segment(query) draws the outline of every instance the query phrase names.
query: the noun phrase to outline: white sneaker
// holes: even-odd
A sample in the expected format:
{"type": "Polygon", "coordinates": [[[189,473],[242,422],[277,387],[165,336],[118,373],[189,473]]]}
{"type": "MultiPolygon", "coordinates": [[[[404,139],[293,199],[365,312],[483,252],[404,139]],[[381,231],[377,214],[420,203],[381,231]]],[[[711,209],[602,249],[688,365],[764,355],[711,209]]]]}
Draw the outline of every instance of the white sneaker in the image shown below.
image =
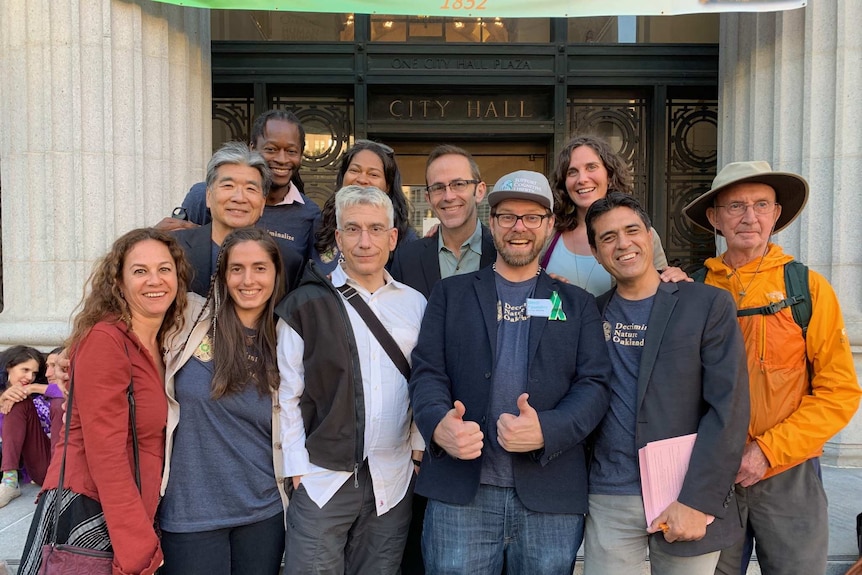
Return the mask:
{"type": "Polygon", "coordinates": [[[19,486],[14,488],[6,484],[0,484],[0,508],[4,507],[14,499],[21,495],[21,490],[19,486]]]}

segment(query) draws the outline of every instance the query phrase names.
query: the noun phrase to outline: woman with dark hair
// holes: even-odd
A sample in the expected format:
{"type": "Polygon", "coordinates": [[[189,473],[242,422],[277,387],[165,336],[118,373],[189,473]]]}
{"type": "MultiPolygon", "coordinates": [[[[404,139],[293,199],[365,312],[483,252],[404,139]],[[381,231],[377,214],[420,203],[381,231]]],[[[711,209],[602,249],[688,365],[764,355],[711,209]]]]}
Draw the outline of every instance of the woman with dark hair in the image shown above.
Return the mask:
{"type": "Polygon", "coordinates": [[[2,354],[0,380],[5,390],[0,395],[0,427],[2,431],[2,460],[0,464],[2,475],[0,482],[0,508],[5,507],[11,500],[21,495],[18,470],[21,462],[31,478],[39,485],[43,484],[50,460],[50,445],[46,429],[40,417],[37,400],[41,399],[47,387],[45,380],[45,360],[39,351],[31,347],[14,346],[2,354]]]}
{"type": "Polygon", "coordinates": [[[190,271],[181,248],[172,236],[149,227],[130,231],[115,241],[107,255],[97,262],[67,344],[71,360],[69,428],[57,446],[57,457],[52,458],[26,543],[18,573],[22,575],[34,575],[41,567],[41,546],[49,541],[113,553],[113,573],[152,574],[162,564],[162,552],[154,524],[163,464],[167,405],[164,389],[163,350],[171,334],[182,327],[190,271]],[[62,502],[58,533],[54,531],[53,514],[59,498],[62,502]],[[134,443],[131,431],[131,404],[135,406],[134,423],[137,439],[134,443]],[[64,486],[58,490],[60,467],[65,458],[64,486]]]}
{"type": "MultiPolygon", "coordinates": [[[[606,141],[598,137],[583,135],[572,138],[559,153],[552,178],[552,189],[554,197],[555,232],[541,260],[541,264],[548,272],[562,277],[595,295],[600,295],[610,289],[613,283],[611,276],[596,260],[588,243],[584,221],[587,210],[595,201],[606,196],[610,189],[632,194],[633,189],[631,173],[625,161],[617,155],[606,141]]],[[[669,268],[668,263],[657,232],[652,228],[654,251],[654,267],[661,271],[663,281],[680,281],[688,276],[678,268],[669,268]]]]}
{"type": "Polygon", "coordinates": [[[174,340],[181,344],[168,352],[167,390],[169,405],[166,457],[159,516],[165,560],[162,574],[277,574],[280,568],[284,546],[284,495],[282,483],[281,449],[272,449],[278,437],[277,392],[279,377],[276,356],[275,306],[284,294],[284,271],[277,245],[267,232],[258,228],[245,228],[232,231],[223,241],[207,300],[189,293],[196,308],[188,336],[174,340]]]}
{"type": "MultiPolygon", "coordinates": [[[[414,241],[418,236],[410,225],[408,201],[402,190],[401,175],[395,159],[394,149],[384,144],[368,140],[356,140],[354,144],[343,157],[337,174],[335,190],[339,190],[345,186],[354,184],[366,187],[372,186],[384,191],[393,202],[395,227],[398,231],[398,246],[402,241],[414,241]]],[[[331,272],[342,258],[334,240],[336,227],[334,193],[323,206],[320,229],[316,232],[315,251],[315,259],[322,271],[327,274],[331,272]]]]}

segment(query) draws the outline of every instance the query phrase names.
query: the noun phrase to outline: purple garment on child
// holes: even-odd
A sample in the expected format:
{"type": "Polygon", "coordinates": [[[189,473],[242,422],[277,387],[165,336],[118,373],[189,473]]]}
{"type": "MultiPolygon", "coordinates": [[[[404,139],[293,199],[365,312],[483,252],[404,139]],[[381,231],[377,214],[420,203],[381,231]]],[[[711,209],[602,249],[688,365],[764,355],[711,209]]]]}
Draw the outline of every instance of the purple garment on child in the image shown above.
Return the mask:
{"type": "Polygon", "coordinates": [[[51,427],[50,408],[50,400],[47,396],[37,395],[32,398],[41,426],[46,435],[50,436],[51,427]]]}

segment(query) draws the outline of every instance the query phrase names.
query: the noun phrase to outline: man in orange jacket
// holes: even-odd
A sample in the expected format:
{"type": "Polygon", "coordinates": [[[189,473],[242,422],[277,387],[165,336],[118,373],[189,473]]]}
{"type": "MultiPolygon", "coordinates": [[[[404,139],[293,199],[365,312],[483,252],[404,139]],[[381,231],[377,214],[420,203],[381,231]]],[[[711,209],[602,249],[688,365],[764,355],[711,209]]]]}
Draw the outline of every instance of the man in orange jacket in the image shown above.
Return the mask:
{"type": "MultiPolygon", "coordinates": [[[[762,573],[787,575],[825,573],[828,543],[827,502],[819,475],[819,459],[824,444],[850,421],[859,405],[860,391],[842,315],[834,290],[822,275],[808,271],[811,313],[806,336],[793,317],[791,295],[785,283],[784,265],[794,259],[770,240],[770,235],[787,227],[799,214],[807,201],[808,184],[799,174],[773,172],[766,161],[728,163],[717,175],[710,190],[684,208],[683,213],[698,226],[726,237],[727,249],[721,256],[706,260],[706,283],[728,290],[736,301],[748,359],[751,412],[748,440],[736,481],[737,500],[754,542],[762,573]]],[[[749,560],[743,543],[723,551],[716,572],[725,575],[744,574],[749,560]]]]}

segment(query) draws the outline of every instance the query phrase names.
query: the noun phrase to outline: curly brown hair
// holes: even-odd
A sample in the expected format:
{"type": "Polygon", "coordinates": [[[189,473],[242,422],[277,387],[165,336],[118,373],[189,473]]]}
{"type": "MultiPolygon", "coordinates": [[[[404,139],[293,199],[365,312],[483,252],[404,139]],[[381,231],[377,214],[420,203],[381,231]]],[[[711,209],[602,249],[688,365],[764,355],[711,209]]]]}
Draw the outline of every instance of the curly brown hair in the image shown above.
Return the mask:
{"type": "Polygon", "coordinates": [[[163,349],[166,335],[175,329],[180,330],[183,324],[183,315],[187,302],[187,293],[191,270],[183,251],[173,236],[153,228],[139,228],[130,231],[115,240],[107,254],[97,262],[87,282],[82,300],[78,307],[79,311],[73,320],[73,330],[65,346],[71,349],[85,337],[96,323],[108,319],[112,321],[123,321],[130,327],[130,318],[124,316],[127,308],[120,294],[120,287],[126,255],[139,243],[146,240],[155,240],[166,245],[175,264],[177,275],[177,296],[167,311],[163,322],[157,336],[157,344],[163,349]]]}
{"type": "Polygon", "coordinates": [[[555,230],[560,233],[574,229],[578,226],[577,210],[566,189],[566,177],[570,164],[572,152],[578,147],[587,146],[597,153],[608,173],[608,190],[615,190],[629,194],[633,193],[632,175],[629,168],[624,159],[613,150],[608,142],[599,137],[590,135],[579,135],[571,138],[558,155],[556,164],[552,177],[551,185],[554,199],[555,230]]]}

